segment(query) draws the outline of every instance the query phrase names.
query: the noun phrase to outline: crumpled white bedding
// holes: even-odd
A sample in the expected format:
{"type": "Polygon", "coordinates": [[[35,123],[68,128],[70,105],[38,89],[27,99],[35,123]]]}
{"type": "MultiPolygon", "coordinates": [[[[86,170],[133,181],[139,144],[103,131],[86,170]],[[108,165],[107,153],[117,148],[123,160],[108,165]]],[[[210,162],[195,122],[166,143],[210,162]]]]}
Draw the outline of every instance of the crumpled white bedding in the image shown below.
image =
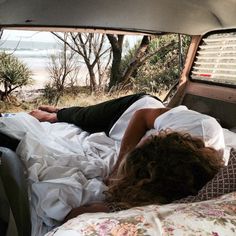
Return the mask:
{"type": "Polygon", "coordinates": [[[29,194],[31,203],[32,229],[32,236],[39,236],[44,234],[60,223],[73,207],[76,207],[90,202],[102,200],[104,197],[103,192],[106,188],[102,181],[108,175],[116,160],[119,147],[119,143],[109,138],[103,133],[90,134],[73,125],[65,123],[59,123],[51,124],[47,122],[40,122],[26,113],[18,113],[13,117],[0,119],[0,128],[1,132],[20,139],[22,139],[16,151],[27,167],[29,179],[29,194]]]}
{"type": "MultiPolygon", "coordinates": [[[[0,120],[0,131],[10,136],[15,137],[21,140],[16,152],[21,157],[28,169],[29,183],[29,193],[31,204],[32,230],[32,236],[38,236],[43,235],[60,223],[72,208],[94,201],[98,201],[104,198],[103,192],[106,188],[101,179],[106,177],[116,161],[120,143],[111,139],[103,133],[90,134],[73,125],[65,123],[59,123],[51,124],[47,122],[41,122],[26,113],[18,113],[12,117],[2,117],[0,120]]],[[[224,136],[227,150],[229,151],[231,147],[236,147],[236,134],[228,130],[224,129],[224,136]]]]}

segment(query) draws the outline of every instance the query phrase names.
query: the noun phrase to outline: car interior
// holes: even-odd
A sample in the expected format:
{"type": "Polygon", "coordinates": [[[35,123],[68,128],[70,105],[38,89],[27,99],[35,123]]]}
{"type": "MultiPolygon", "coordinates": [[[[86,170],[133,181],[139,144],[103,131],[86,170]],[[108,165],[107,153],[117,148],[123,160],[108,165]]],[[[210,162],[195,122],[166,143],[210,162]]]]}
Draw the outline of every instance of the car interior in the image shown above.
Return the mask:
{"type": "MultiPolygon", "coordinates": [[[[236,16],[236,0],[159,0],[150,0],[146,1],[138,0],[117,1],[111,0],[69,0],[65,1],[59,0],[42,1],[38,0],[24,0],[20,1],[8,0],[0,0],[0,29],[9,29],[62,32],[63,31],[111,33],[118,34],[160,35],[172,33],[191,35],[192,39],[179,81],[170,96],[164,99],[168,107],[175,107],[179,105],[184,105],[191,109],[214,117],[223,128],[235,132],[236,128],[236,16]]],[[[1,156],[0,163],[0,234],[8,236],[13,235],[24,236],[31,235],[30,211],[25,172],[25,167],[15,153],[6,148],[0,147],[1,156]]],[[[235,211],[231,218],[232,222],[236,222],[236,216],[235,211]]],[[[236,139],[232,135],[231,141],[235,143],[236,139]]],[[[234,235],[230,233],[221,235],[234,235]]]]}

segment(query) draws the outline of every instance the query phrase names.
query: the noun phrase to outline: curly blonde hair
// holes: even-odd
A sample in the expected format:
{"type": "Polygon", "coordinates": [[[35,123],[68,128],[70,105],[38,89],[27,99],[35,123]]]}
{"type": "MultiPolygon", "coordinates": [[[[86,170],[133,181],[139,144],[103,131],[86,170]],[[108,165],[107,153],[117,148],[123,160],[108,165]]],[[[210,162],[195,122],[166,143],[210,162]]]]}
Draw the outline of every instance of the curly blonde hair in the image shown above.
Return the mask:
{"type": "Polygon", "coordinates": [[[107,197],[105,201],[118,203],[121,207],[131,207],[156,203],[161,204],[169,203],[175,200],[191,195],[196,195],[199,190],[215,175],[224,164],[222,156],[218,151],[210,147],[205,147],[204,143],[201,139],[192,137],[188,134],[183,134],[178,132],[162,131],[157,136],[153,136],[150,141],[144,144],[140,147],[137,147],[127,155],[121,164],[118,170],[117,178],[112,181],[108,189],[105,193],[107,197]]]}

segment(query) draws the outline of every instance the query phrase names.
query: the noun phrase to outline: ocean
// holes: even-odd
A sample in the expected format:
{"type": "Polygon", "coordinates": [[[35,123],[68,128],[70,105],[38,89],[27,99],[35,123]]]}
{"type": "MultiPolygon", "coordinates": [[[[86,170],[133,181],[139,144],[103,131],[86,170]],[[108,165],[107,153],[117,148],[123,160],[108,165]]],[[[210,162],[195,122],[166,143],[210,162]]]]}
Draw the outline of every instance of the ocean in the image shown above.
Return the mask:
{"type": "Polygon", "coordinates": [[[18,58],[30,68],[33,73],[32,77],[34,81],[34,85],[25,87],[22,89],[39,89],[43,88],[45,84],[50,80],[50,76],[48,70],[50,62],[50,56],[54,54],[57,55],[61,50],[61,44],[57,42],[41,42],[23,41],[8,40],[0,42],[0,51],[4,51],[4,52],[12,54],[18,58]]]}
{"type": "MultiPolygon", "coordinates": [[[[25,87],[22,89],[39,89],[44,88],[44,86],[50,79],[50,75],[48,69],[50,62],[50,57],[52,54],[57,55],[61,51],[62,45],[56,40],[54,41],[44,42],[29,40],[8,40],[6,36],[6,38],[0,41],[0,52],[4,51],[7,53],[11,53],[17,57],[29,67],[33,73],[32,77],[34,81],[34,85],[25,87]]],[[[84,63],[80,62],[79,67],[80,65],[79,77],[77,83],[80,85],[85,85],[88,76],[88,72],[86,67],[84,63]]],[[[126,37],[132,47],[140,38],[140,37],[129,36],[126,37]]]]}

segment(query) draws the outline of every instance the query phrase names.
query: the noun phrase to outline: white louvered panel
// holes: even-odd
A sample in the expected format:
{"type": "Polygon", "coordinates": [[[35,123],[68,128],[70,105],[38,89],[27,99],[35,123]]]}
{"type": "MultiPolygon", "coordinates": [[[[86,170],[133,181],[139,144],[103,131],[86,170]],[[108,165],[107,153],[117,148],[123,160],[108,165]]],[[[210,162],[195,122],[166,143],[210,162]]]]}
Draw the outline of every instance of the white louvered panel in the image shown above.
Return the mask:
{"type": "MultiPolygon", "coordinates": [[[[200,65],[215,65],[215,63],[213,62],[202,62],[196,61],[195,64],[200,65]]],[[[236,61],[235,63],[227,62],[221,62],[220,64],[223,66],[227,65],[228,66],[235,66],[236,68],[236,61]]]]}
{"type": "Polygon", "coordinates": [[[215,73],[213,74],[206,71],[197,72],[193,71],[191,72],[196,75],[201,75],[199,76],[204,75],[203,77],[209,77],[207,76],[208,74],[210,78],[210,76],[214,78],[213,76],[222,76],[227,77],[236,78],[236,74],[232,74],[224,73],[226,74],[222,73],[215,73]]]}
{"type": "Polygon", "coordinates": [[[221,54],[221,55],[230,54],[236,54],[236,50],[234,51],[231,50],[233,49],[228,49],[223,51],[217,50],[219,51],[213,50],[215,51],[211,50],[213,51],[205,51],[207,50],[203,51],[199,51],[198,54],[201,55],[218,54],[216,55],[221,54]]]}
{"type": "MultiPolygon", "coordinates": [[[[216,79],[218,80],[217,81],[226,83],[230,84],[234,84],[235,78],[228,78],[228,77],[226,78],[222,76],[219,76],[221,77],[215,78],[208,77],[208,80],[207,81],[215,82],[216,79]]],[[[193,75],[192,77],[195,79],[203,81],[207,80],[206,79],[206,78],[193,75]]]]}
{"type": "MultiPolygon", "coordinates": [[[[230,78],[228,77],[226,78],[222,76],[219,77],[217,78],[218,77],[214,78],[209,77],[208,76],[207,81],[214,82],[218,81],[217,82],[219,83],[228,84],[233,84],[234,86],[235,82],[235,78],[230,78]]],[[[201,77],[193,75],[192,74],[192,78],[197,80],[206,81],[206,78],[205,77],[201,77]]]]}
{"type": "Polygon", "coordinates": [[[231,72],[235,72],[236,74],[236,67],[235,69],[229,68],[225,68],[219,67],[221,68],[217,67],[219,68],[213,67],[193,67],[193,69],[196,69],[200,71],[205,70],[207,70],[214,71],[212,70],[216,71],[220,71],[231,72]]]}
{"type": "Polygon", "coordinates": [[[211,35],[203,39],[203,43],[199,47],[194,65],[192,69],[191,76],[193,79],[197,79],[214,82],[230,84],[236,84],[236,32],[232,33],[227,33],[221,34],[211,35]]]}
{"type": "MultiPolygon", "coordinates": [[[[230,46],[231,48],[234,47],[232,48],[236,47],[236,43],[233,44],[228,44],[220,45],[216,44],[212,45],[205,45],[199,46],[199,48],[204,49],[217,49],[223,47],[229,48],[230,46]]],[[[234,41],[236,42],[236,40],[234,41]]]]}
{"type": "Polygon", "coordinates": [[[213,60],[226,59],[235,60],[236,62],[236,55],[234,56],[224,56],[226,55],[222,56],[218,57],[220,56],[215,57],[217,56],[207,56],[203,55],[201,56],[197,56],[196,58],[200,60],[200,59],[209,60],[213,60]]]}
{"type": "Polygon", "coordinates": [[[214,42],[212,43],[219,42],[232,41],[236,41],[235,35],[234,37],[230,37],[224,36],[226,37],[211,38],[205,38],[202,40],[206,43],[211,43],[214,42]]]}
{"type": "MultiPolygon", "coordinates": [[[[215,82],[217,79],[218,83],[230,84],[234,84],[235,78],[228,78],[227,76],[227,78],[220,76],[222,77],[216,78],[211,78],[209,77],[207,81],[214,82],[215,82]]],[[[204,81],[207,79],[203,77],[194,76],[193,74],[193,79],[202,80],[200,81],[204,81]]]]}

